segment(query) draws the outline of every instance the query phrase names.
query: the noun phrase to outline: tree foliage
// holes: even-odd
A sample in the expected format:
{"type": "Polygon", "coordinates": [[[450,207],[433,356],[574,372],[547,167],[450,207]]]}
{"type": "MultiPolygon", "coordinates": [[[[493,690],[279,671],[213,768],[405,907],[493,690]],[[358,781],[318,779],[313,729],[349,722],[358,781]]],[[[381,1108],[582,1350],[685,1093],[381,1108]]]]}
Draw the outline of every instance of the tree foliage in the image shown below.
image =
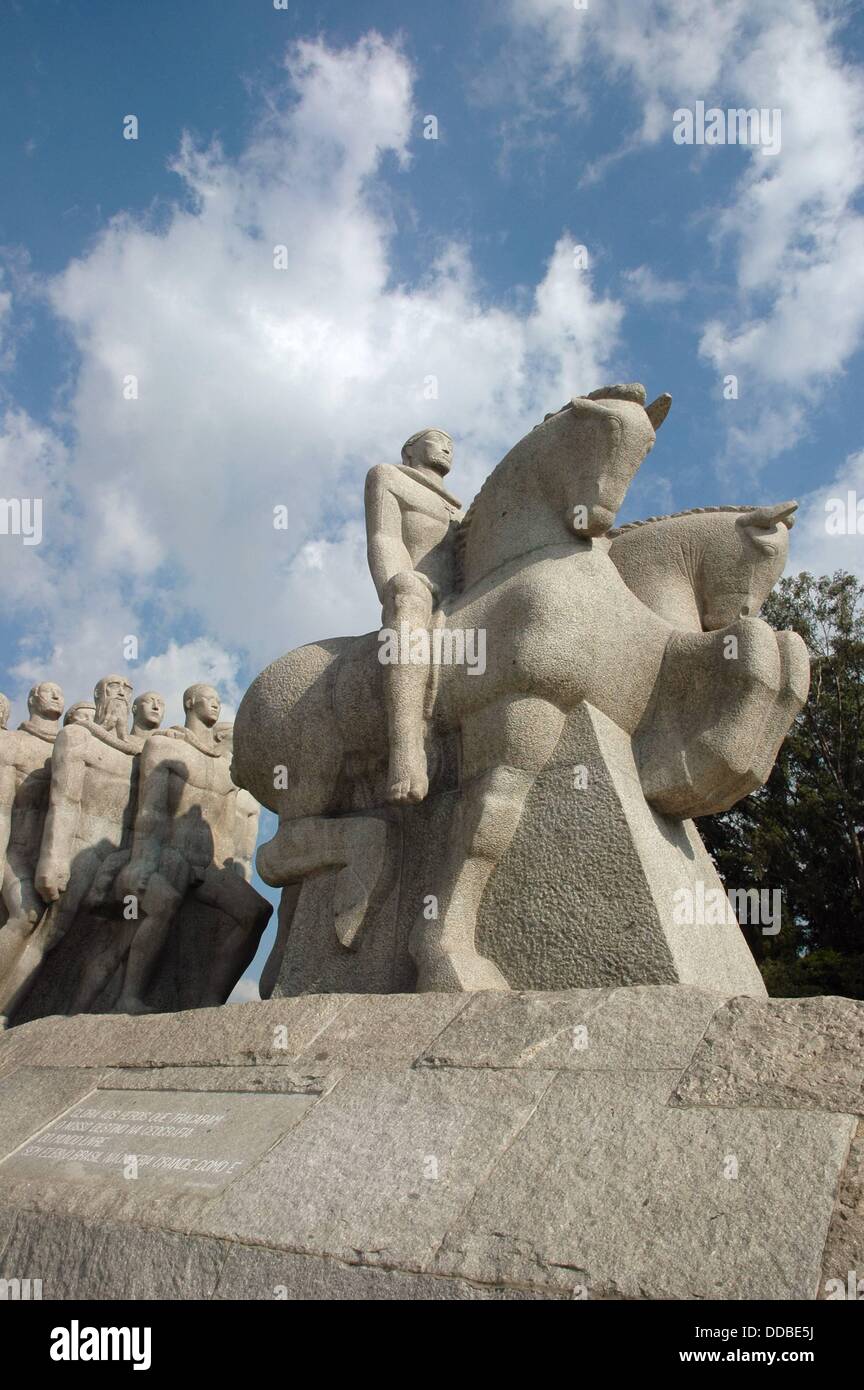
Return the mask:
{"type": "Polygon", "coordinates": [[[839,572],[818,579],[807,573],[783,579],[764,605],[762,616],[777,629],[793,629],[803,637],[811,656],[812,685],[809,700],[783,745],[768,783],[723,815],[701,819],[698,827],[727,887],[781,889],[783,922],[778,936],[765,936],[758,925],[743,928],[772,996],[797,996],[829,993],[864,998],[864,587],[851,574],[839,572]]]}

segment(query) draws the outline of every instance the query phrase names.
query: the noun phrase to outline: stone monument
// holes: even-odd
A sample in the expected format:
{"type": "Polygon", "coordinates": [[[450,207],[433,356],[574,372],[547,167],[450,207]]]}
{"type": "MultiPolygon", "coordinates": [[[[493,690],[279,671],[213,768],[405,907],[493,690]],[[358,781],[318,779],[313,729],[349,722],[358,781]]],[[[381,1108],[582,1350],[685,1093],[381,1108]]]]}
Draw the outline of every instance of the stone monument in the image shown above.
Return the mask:
{"type": "Polygon", "coordinates": [[[196,1007],[223,1003],[253,957],[272,907],[249,883],[258,823],[259,805],[230,779],[231,731],[225,724],[212,731],[220,710],[219,696],[210,686],[196,685],[186,692],[186,727],[161,731],[166,701],[151,690],[132,698],[132,686],[124,676],[108,676],[97,684],[93,703],[79,700],[68,712],[58,735],[63,703],[59,687],[45,681],[30,693],[30,719],[17,734],[0,734],[0,775],[4,807],[15,811],[0,823],[9,842],[5,880],[9,921],[0,934],[0,1005],[16,1024],[46,1013],[196,1007]]]}
{"type": "Polygon", "coordinates": [[[810,663],[797,634],[775,632],[756,615],[782,570],[794,506],[711,509],[614,530],[615,516],[669,409],[668,395],[647,405],[642,385],[610,386],[576,398],[527,434],[492,471],[465,516],[443,483],[453,454],[443,430],[420,431],[404,447],[402,464],[373,467],[367,480],[366,513],[370,567],[382,604],[382,632],[312,643],[279,659],[255,680],[239,709],[235,733],[235,776],[280,819],[276,837],[258,851],[264,881],[283,888],[277,944],[263,983],[275,993],[553,989],[672,983],[761,997],[765,989],[735,919],[681,920],[681,901],[727,900],[691,820],[725,809],[766,780],[788,727],[806,699],[810,663]]]}
{"type": "Polygon", "coordinates": [[[465,514],[443,484],[453,447],[441,429],[412,435],[398,464],[374,468],[366,491],[370,565],[382,603],[382,632],[316,642],[277,660],[246,693],[232,735],[211,687],[187,690],[185,728],[152,732],[141,751],[137,808],[113,891],[144,906],[100,1005],[141,1012],[18,1021],[0,1039],[0,1278],[42,1280],[43,1298],[414,1300],[792,1300],[860,1296],[864,1235],[860,1177],[864,1160],[864,1003],[849,999],[768,1000],[733,916],[681,921],[675,905],[725,894],[689,818],[731,805],[763,781],[807,690],[807,654],[797,637],[769,629],[757,611],[782,569],[795,505],[704,509],[616,528],[616,513],[670,406],[630,384],[578,396],[524,437],[495,469],[465,514]],[[177,956],[183,913],[221,906],[228,935],[256,900],[246,890],[260,800],[279,815],[279,830],[257,855],[263,877],[282,888],[278,937],[257,1002],[177,1011],[183,973],[212,984],[206,951],[177,956]]]}

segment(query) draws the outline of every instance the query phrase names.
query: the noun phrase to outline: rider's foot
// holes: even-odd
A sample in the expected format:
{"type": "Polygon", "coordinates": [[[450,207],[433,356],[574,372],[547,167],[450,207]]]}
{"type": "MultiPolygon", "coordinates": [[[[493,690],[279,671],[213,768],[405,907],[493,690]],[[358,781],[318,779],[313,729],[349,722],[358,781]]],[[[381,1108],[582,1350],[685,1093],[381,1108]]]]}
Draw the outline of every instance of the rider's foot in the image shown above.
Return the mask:
{"type": "Polygon", "coordinates": [[[391,750],[388,778],[387,801],[395,804],[418,803],[427,796],[429,786],[426,754],[423,739],[415,742],[395,745],[391,750]]]}

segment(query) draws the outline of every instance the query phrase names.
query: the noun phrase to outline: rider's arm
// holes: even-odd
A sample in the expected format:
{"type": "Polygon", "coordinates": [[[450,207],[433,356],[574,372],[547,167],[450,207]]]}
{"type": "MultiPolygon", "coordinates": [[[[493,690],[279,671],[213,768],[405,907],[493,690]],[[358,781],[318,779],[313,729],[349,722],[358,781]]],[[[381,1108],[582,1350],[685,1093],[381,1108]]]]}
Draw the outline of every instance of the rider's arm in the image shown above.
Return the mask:
{"type": "Polygon", "coordinates": [[[369,568],[380,599],[384,602],[384,590],[387,583],[394,575],[414,569],[411,557],[402,539],[402,514],[400,504],[391,487],[388,476],[390,471],[387,465],[377,465],[367,475],[365,493],[365,508],[367,539],[367,553],[369,568]]]}

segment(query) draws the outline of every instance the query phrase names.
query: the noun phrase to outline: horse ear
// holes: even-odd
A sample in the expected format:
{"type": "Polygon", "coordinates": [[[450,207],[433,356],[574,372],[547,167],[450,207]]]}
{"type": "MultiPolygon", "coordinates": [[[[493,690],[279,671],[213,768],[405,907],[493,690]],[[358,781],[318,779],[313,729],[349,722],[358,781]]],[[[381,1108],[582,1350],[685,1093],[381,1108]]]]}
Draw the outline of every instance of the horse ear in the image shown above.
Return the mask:
{"type": "Polygon", "coordinates": [[[645,407],[646,412],[656,433],[665,419],[671,406],[672,398],[670,393],[663,393],[645,407]]]}
{"type": "Polygon", "coordinates": [[[780,521],[789,529],[794,525],[794,518],[793,514],[797,509],[799,504],[795,499],[783,503],[761,508],[757,508],[743,514],[738,518],[740,524],[755,527],[759,529],[770,529],[780,521]]]}

